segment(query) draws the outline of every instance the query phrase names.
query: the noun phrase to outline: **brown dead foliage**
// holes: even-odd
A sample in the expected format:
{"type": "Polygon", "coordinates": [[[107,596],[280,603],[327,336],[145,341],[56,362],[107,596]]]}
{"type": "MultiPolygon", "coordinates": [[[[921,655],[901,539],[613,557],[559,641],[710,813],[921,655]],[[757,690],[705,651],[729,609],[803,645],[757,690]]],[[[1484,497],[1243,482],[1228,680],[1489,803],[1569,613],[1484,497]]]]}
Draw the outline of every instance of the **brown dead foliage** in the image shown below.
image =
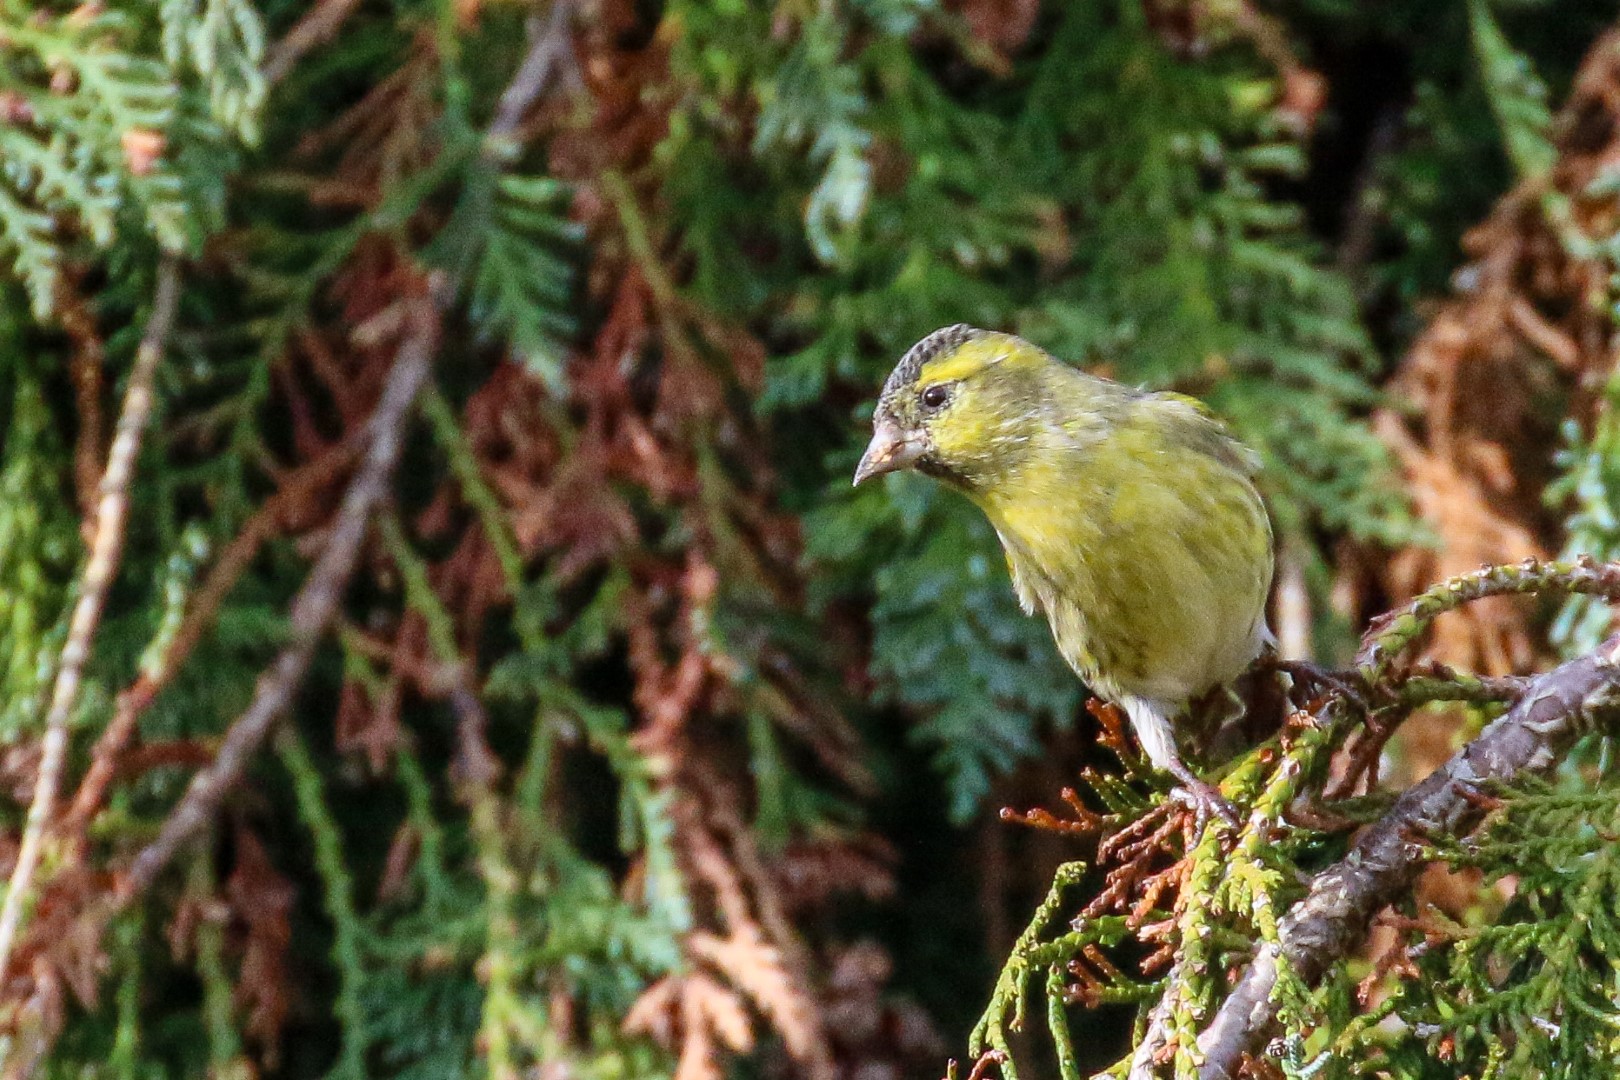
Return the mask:
{"type": "Polygon", "coordinates": [[[992,50],[1000,62],[1007,63],[1027,41],[1040,13],[1039,0],[959,0],[947,6],[960,13],[973,37],[992,50]]]}
{"type": "MultiPolygon", "coordinates": [[[[1340,560],[1337,596],[1353,623],[1407,600],[1434,582],[1490,565],[1544,557],[1558,548],[1563,514],[1541,498],[1557,470],[1554,455],[1566,417],[1589,430],[1612,367],[1608,307],[1611,268],[1597,259],[1572,256],[1562,231],[1572,228],[1592,237],[1612,234],[1620,207],[1612,193],[1593,195],[1592,182],[1620,159],[1620,32],[1612,31],[1593,44],[1554,123],[1555,165],[1548,175],[1520,182],[1463,241],[1468,263],[1454,276],[1455,292],[1439,304],[1387,387],[1399,405],[1382,409],[1374,417],[1375,430],[1394,451],[1415,510],[1439,541],[1390,553],[1346,550],[1340,560]]],[[[1440,616],[1426,640],[1423,658],[1489,676],[1530,670],[1547,660],[1527,599],[1508,596],[1486,598],[1440,616]]],[[[1402,788],[1426,776],[1455,750],[1461,716],[1459,710],[1425,710],[1403,723],[1387,784],[1402,788]]],[[[1457,889],[1436,874],[1425,878],[1425,899],[1458,913],[1457,889]]]]}
{"type": "MultiPolygon", "coordinates": [[[[1610,32],[1593,45],[1554,124],[1557,163],[1548,177],[1526,180],[1501,200],[1488,219],[1471,231],[1463,242],[1470,262],[1456,275],[1457,289],[1440,307],[1403,360],[1390,387],[1403,406],[1381,410],[1376,429],[1396,452],[1417,511],[1439,536],[1438,547],[1411,547],[1386,558],[1362,558],[1353,565],[1367,583],[1367,609],[1354,617],[1406,600],[1433,582],[1489,564],[1545,557],[1556,545],[1561,516],[1540,499],[1555,470],[1551,452],[1559,443],[1558,425],[1566,415],[1589,424],[1601,386],[1612,368],[1607,302],[1610,268],[1596,260],[1571,256],[1547,207],[1549,197],[1567,201],[1572,224],[1591,237],[1611,234],[1620,208],[1613,195],[1591,195],[1592,181],[1620,161],[1620,33],[1610,32]]],[[[1440,616],[1426,655],[1464,669],[1493,675],[1528,669],[1539,657],[1526,606],[1513,598],[1492,598],[1440,616]]]]}
{"type": "MultiPolygon", "coordinates": [[[[776,1071],[812,1080],[893,1074],[940,1051],[920,1012],[888,997],[889,960],[873,943],[810,943],[798,926],[845,896],[892,897],[891,850],[859,833],[801,838],[767,851],[751,824],[758,796],[748,772],[747,725],[760,716],[834,785],[857,794],[871,789],[854,732],[765,634],[723,638],[714,627],[729,593],[741,590],[788,611],[799,605],[797,524],[774,507],[767,452],[739,398],[760,390],[765,348],[748,333],[695,308],[679,294],[682,267],[649,164],[671,108],[665,40],[637,33],[637,6],[617,1],[595,6],[571,36],[584,109],[541,103],[534,135],[546,138],[551,172],[579,184],[573,214],[593,236],[585,289],[599,318],[568,358],[562,387],[548,387],[506,357],[477,357],[484,375],[459,406],[460,437],[504,516],[522,572],[586,594],[610,570],[624,587],[611,629],[625,650],[634,741],[673,817],[673,846],[693,894],[695,925],[683,944],[691,970],[650,986],[625,1023],[674,1050],[681,1080],[724,1076],[726,1055],[750,1050],[775,1033],[787,1058],[776,1071]]],[[[106,964],[97,901],[114,887],[89,831],[117,785],[147,768],[192,769],[211,759],[209,743],[141,744],[138,721],[208,633],[225,600],[268,542],[284,537],[307,555],[321,549],[393,360],[401,297],[419,293],[420,266],[392,237],[363,239],[328,283],[269,371],[280,431],[260,464],[270,492],[205,574],[164,657],[121,694],[58,833],[68,863],[47,882],[6,993],[8,1029],[46,1047],[60,1028],[66,990],[90,1001],[106,964]]],[[[378,542],[363,562],[370,600],[351,609],[343,640],[371,670],[347,679],[333,702],[331,744],[371,776],[387,773],[408,736],[408,708],[425,700],[448,701],[457,717],[456,751],[443,778],[473,814],[499,823],[510,766],[492,748],[480,699],[491,619],[508,617],[514,602],[505,556],[459,479],[448,472],[398,510],[406,540],[420,546],[437,608],[448,614],[455,658],[422,612],[401,602],[400,570],[378,542]]],[[[262,1068],[274,1069],[296,986],[289,954],[295,891],[242,812],[236,815],[228,874],[218,892],[185,890],[168,924],[177,951],[190,956],[200,928],[223,929],[240,1023],[262,1068]]],[[[297,147],[290,176],[313,209],[371,209],[397,176],[423,168],[439,152],[432,38],[422,35],[397,71],[297,147]]],[[[388,855],[381,894],[400,896],[421,839],[402,828],[388,855]]],[[[207,423],[185,428],[191,451],[218,452],[207,423]]],[[[99,339],[92,319],[72,328],[85,358],[99,339]]],[[[551,1006],[566,1037],[573,1006],[558,988],[551,1006]]],[[[413,225],[425,236],[442,222],[431,204],[413,225]]],[[[12,764],[21,781],[31,769],[25,755],[12,764]]],[[[80,376],[90,386],[95,365],[84,359],[80,376]]],[[[478,19],[478,5],[462,5],[459,17],[478,19]]],[[[556,629],[578,614],[564,603],[556,629]]],[[[632,864],[626,889],[646,872],[632,864]]]]}
{"type": "Polygon", "coordinates": [[[235,991],[237,1004],[245,1015],[244,1032],[262,1046],[264,1065],[273,1070],[279,1057],[279,1038],[292,1000],[291,979],[286,956],[291,937],[290,916],[296,891],[291,883],[275,869],[258,838],[247,828],[239,825],[235,831],[236,864],[225,883],[225,897],[239,925],[240,975],[235,991]]]}
{"type": "MultiPolygon", "coordinates": [[[[1546,557],[1558,545],[1562,514],[1541,499],[1556,470],[1553,454],[1566,416],[1588,429],[1599,406],[1599,392],[1613,370],[1610,318],[1612,268],[1601,260],[1571,254],[1567,231],[1602,238],[1615,232],[1620,206],[1612,192],[1594,193],[1593,182],[1620,163],[1620,31],[1611,31],[1593,44],[1553,125],[1556,161],[1549,174],[1521,181],[1463,241],[1468,262],[1401,363],[1389,387],[1401,405],[1376,414],[1376,429],[1397,455],[1418,514],[1437,535],[1438,545],[1409,547],[1390,556],[1355,553],[1341,561],[1342,597],[1357,597],[1353,621],[1416,595],[1430,583],[1492,564],[1546,557]]],[[[1493,676],[1528,670],[1546,659],[1525,600],[1493,596],[1439,616],[1425,646],[1425,658],[1493,676]]],[[[1400,775],[1385,778],[1401,787],[1423,777],[1455,749],[1457,716],[1432,713],[1415,717],[1401,729],[1400,775]]],[[[1420,905],[1458,915],[1479,895],[1474,883],[1438,871],[1425,876],[1418,890],[1420,905]]],[[[1406,939],[1385,929],[1369,946],[1378,971],[1399,971],[1406,939]]]]}

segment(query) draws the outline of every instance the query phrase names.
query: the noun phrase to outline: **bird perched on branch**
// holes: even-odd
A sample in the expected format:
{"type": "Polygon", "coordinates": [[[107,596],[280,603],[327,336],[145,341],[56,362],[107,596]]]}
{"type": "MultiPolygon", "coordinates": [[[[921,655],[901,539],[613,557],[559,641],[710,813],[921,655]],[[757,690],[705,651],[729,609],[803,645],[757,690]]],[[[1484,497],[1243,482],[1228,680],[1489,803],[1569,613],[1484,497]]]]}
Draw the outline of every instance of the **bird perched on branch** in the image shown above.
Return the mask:
{"type": "Polygon", "coordinates": [[[874,413],[874,433],[855,473],[855,483],[909,467],[957,488],[985,512],[1001,540],[1018,597],[1027,613],[1045,613],[1062,657],[1098,696],[1122,706],[1151,762],[1174,775],[1202,821],[1212,811],[1234,821],[1231,805],[1187,768],[1177,748],[1173,721],[1194,697],[1239,675],[1272,643],[1264,612],[1274,567],[1269,517],[1254,484],[1258,456],[1233,438],[1203,404],[1183,395],[1142,391],[1078,371],[1016,336],[956,325],[934,332],[908,351],[888,378],[874,413]]]}

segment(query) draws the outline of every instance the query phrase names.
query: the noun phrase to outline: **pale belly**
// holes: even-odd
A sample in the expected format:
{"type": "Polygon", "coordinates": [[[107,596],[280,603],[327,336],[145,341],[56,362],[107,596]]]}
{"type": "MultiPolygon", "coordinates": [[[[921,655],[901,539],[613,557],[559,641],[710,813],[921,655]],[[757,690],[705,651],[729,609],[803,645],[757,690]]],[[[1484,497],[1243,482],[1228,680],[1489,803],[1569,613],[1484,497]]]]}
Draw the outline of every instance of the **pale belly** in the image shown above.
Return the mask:
{"type": "Polygon", "coordinates": [[[1041,610],[1046,615],[1060,654],[1093,691],[1106,700],[1118,702],[1127,697],[1144,698],[1175,708],[1215,686],[1235,679],[1258,657],[1271,639],[1264,620],[1263,599],[1249,605],[1251,612],[1221,624],[1221,618],[1192,616],[1177,630],[1156,638],[1093,632],[1083,610],[1074,604],[1055,597],[1039,601],[1041,610]]]}
{"type": "Polygon", "coordinates": [[[1027,612],[1045,614],[1061,656],[1098,695],[1115,702],[1132,696],[1160,702],[1172,708],[1242,673],[1272,640],[1263,616],[1270,576],[1258,568],[1260,559],[1269,567],[1269,536],[1264,552],[1243,550],[1236,544],[1218,544],[1195,555],[1182,545],[1127,548],[1138,553],[1128,561],[1095,558],[1070,570],[1062,587],[1039,569],[1040,563],[1003,535],[1019,597],[1027,612]]]}

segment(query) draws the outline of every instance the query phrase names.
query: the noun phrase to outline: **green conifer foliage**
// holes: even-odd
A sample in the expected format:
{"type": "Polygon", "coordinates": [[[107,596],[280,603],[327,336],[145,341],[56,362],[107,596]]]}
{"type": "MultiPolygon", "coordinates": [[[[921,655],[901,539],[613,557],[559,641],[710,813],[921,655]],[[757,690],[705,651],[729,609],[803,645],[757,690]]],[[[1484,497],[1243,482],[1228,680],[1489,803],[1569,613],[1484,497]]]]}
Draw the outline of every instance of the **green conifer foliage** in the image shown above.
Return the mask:
{"type": "MultiPolygon", "coordinates": [[[[1123,1075],[1199,1075],[1200,1044],[1256,949],[1283,948],[1290,914],[1392,797],[1363,783],[1412,711],[1452,702],[1468,735],[1529,699],[1523,679],[1423,667],[1410,660],[1436,618],[1484,596],[1567,596],[1552,640],[1577,657],[1607,631],[1615,554],[1616,419],[1600,380],[1549,380],[1546,409],[1570,420],[1549,514],[1569,517],[1564,561],[1500,569],[1439,586],[1373,627],[1355,666],[1214,775],[1248,816],[1240,829],[1195,830],[1104,709],[1085,720],[1085,691],[1015,600],[990,528],[966,503],[913,476],[850,490],[871,402],[897,355],[926,332],[955,321],[1009,329],[1088,369],[1205,397],[1263,457],[1263,489],[1319,619],[1385,553],[1433,541],[1371,416],[1403,421],[1384,376],[1458,262],[1458,238],[1517,177],[1565,259],[1613,278],[1612,169],[1572,192],[1562,170],[1588,133],[1552,111],[1613,11],[1594,2],[1149,0],[539,1],[160,0],[74,4],[0,0],[0,852],[6,877],[29,836],[40,850],[0,979],[0,1070],[5,1076],[624,1080],[937,1076],[950,1046],[979,1054],[976,1077],[1123,1075]],[[952,854],[1001,784],[1097,725],[1105,748],[1065,811],[1009,815],[1061,834],[1063,866],[982,866],[952,854]],[[127,499],[127,522],[71,710],[48,732],[49,708],[106,498],[127,499]],[[102,475],[131,391],[153,412],[128,477],[102,475]],[[1368,42],[1400,59],[1399,86],[1340,93],[1368,42]],[[953,933],[1016,908],[1027,921],[1003,957],[953,933]],[[427,385],[395,426],[377,418],[426,350],[427,385]],[[1135,1010],[1134,1050],[1083,1012],[1098,1005],[1135,1010]],[[257,703],[283,690],[275,721],[244,742],[257,703]],[[172,267],[183,285],[172,322],[155,298],[172,267]],[[989,991],[978,1026],[952,1015],[989,991]],[[320,576],[349,537],[352,566],[320,576]]],[[[1614,1064],[1615,792],[1605,752],[1591,739],[1568,762],[1470,793],[1484,827],[1422,838],[1422,858],[1483,880],[1461,911],[1404,895],[1382,916],[1389,946],[1306,972],[1279,965],[1273,1077],[1595,1076],[1614,1064]]],[[[1613,323],[1614,288],[1566,303],[1613,323]]]]}

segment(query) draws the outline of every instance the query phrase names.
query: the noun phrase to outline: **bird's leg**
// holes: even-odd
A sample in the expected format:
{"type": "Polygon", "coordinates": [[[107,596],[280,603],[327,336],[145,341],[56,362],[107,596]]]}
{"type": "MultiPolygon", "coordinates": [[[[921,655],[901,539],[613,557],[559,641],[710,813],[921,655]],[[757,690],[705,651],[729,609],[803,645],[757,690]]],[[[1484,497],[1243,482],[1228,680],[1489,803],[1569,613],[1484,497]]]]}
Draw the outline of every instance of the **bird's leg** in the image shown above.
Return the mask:
{"type": "Polygon", "coordinates": [[[1212,811],[1236,829],[1240,820],[1234,808],[1214,787],[1198,778],[1185,764],[1177,751],[1168,708],[1159,703],[1140,698],[1126,697],[1122,702],[1142,746],[1152,764],[1170,773],[1181,784],[1175,796],[1195,809],[1200,834],[1212,811]]]}

